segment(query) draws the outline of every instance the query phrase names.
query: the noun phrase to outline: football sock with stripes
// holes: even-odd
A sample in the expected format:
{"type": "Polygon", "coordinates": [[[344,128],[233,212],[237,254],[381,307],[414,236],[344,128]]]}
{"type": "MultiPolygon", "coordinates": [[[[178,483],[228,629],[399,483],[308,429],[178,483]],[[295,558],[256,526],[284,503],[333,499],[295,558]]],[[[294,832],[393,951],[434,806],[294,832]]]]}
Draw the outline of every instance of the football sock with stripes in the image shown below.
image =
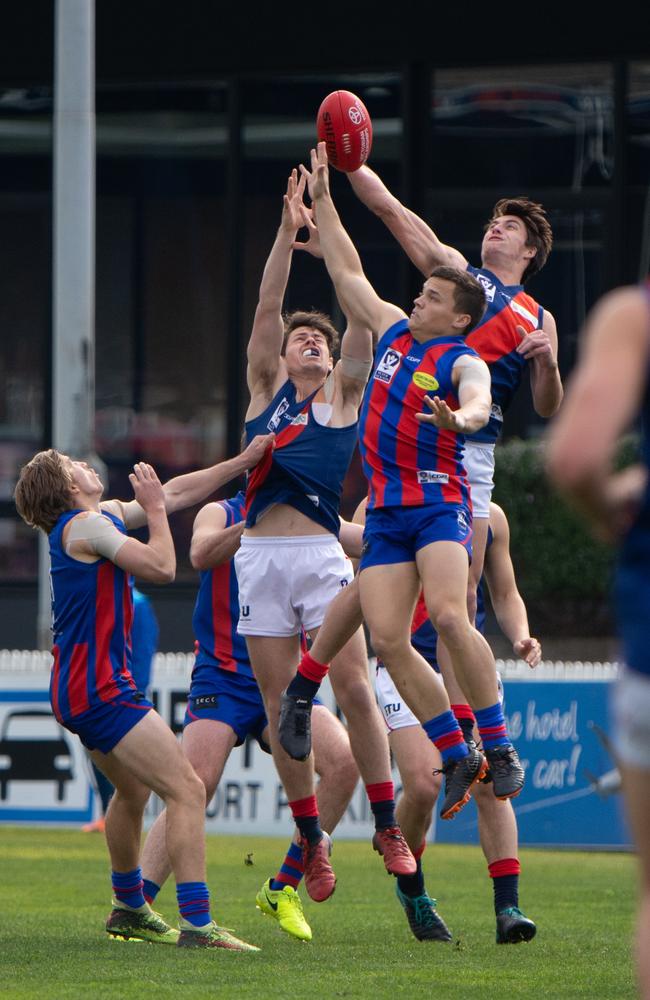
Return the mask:
{"type": "Polygon", "coordinates": [[[299,830],[302,837],[307,840],[309,844],[317,844],[322,838],[323,834],[320,824],[316,796],[312,795],[300,800],[295,800],[289,803],[295,823],[299,830]]]}
{"type": "Polygon", "coordinates": [[[137,867],[131,871],[123,873],[112,871],[112,888],[115,899],[129,907],[137,909],[145,904],[145,899],[143,893],[143,881],[141,868],[137,867]]]}
{"type": "Polygon", "coordinates": [[[209,890],[205,882],[186,882],[177,884],[176,890],[179,912],[182,919],[199,928],[211,923],[209,890]]]}
{"type": "Polygon", "coordinates": [[[484,749],[490,749],[497,746],[510,745],[510,740],[508,736],[502,706],[498,702],[492,706],[475,711],[477,725],[484,749]]]}
{"type": "Polygon", "coordinates": [[[284,861],[276,876],[271,881],[270,886],[271,890],[282,890],[286,884],[296,890],[304,874],[304,867],[302,857],[302,850],[300,846],[292,842],[287,853],[284,861]]]}
{"type": "Polygon", "coordinates": [[[444,764],[450,761],[463,759],[469,752],[460,727],[452,711],[448,710],[422,724],[425,731],[440,752],[444,764]]]}

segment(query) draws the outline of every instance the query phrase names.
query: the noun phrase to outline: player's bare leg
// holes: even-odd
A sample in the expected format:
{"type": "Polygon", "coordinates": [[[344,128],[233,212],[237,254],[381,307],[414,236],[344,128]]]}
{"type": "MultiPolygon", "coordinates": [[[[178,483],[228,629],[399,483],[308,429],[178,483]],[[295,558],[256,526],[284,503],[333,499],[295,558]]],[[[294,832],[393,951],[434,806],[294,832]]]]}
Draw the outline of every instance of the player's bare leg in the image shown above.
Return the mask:
{"type": "Polygon", "coordinates": [[[398,877],[396,889],[398,898],[405,912],[412,932],[418,940],[451,941],[451,934],[436,909],[436,901],[430,898],[426,890],[421,860],[425,849],[427,832],[431,824],[432,813],[440,788],[440,754],[420,726],[405,726],[390,733],[390,743],[402,780],[402,790],[397,809],[398,820],[410,847],[417,860],[417,868],[413,876],[398,877]]]}
{"type": "Polygon", "coordinates": [[[473,709],[486,756],[492,773],[494,794],[499,798],[510,798],[519,794],[524,782],[524,773],[515,750],[508,737],[502,707],[499,700],[497,677],[494,657],[485,639],[470,623],[467,611],[468,560],[464,548],[455,542],[437,541],[418,550],[416,557],[427,609],[432,622],[450,655],[456,679],[473,709]]]}
{"type": "MultiPolygon", "coordinates": [[[[391,875],[414,873],[416,864],[395,818],[393,785],[388,742],[384,725],[369,678],[367,649],[362,629],[358,629],[331,662],[330,678],[337,703],[346,717],[351,747],[366,789],[375,821],[374,847],[383,858],[386,869],[391,875]]],[[[356,618],[357,601],[348,598],[346,606],[348,610],[348,622],[356,618]]],[[[315,644],[319,641],[320,631],[315,644]]]]}
{"type": "MultiPolygon", "coordinates": [[[[449,819],[469,800],[471,786],[485,771],[485,760],[477,750],[468,748],[442,685],[437,683],[430,666],[410,643],[410,624],[420,589],[420,578],[414,562],[395,563],[364,568],[359,575],[362,608],[370,631],[373,648],[388,671],[403,700],[408,704],[442,754],[447,781],[441,812],[442,818],[449,819]]],[[[442,580],[447,589],[446,571],[439,574],[439,585],[442,580]]],[[[463,610],[466,618],[465,596],[463,591],[463,610]]]]}
{"type": "Polygon", "coordinates": [[[315,789],[313,753],[304,761],[296,761],[287,754],[279,742],[277,722],[279,717],[281,696],[295,672],[299,659],[299,635],[287,637],[269,637],[246,636],[251,664],[263,698],[269,726],[269,740],[275,765],[287,796],[294,820],[301,833],[306,889],[313,900],[322,901],[328,898],[335,889],[336,879],[329,863],[330,844],[329,836],[324,836],[320,823],[315,789]]]}
{"type": "Polygon", "coordinates": [[[642,1000],[650,1000],[650,845],[647,831],[650,827],[650,787],[648,770],[622,763],[620,767],[629,822],[637,848],[640,870],[640,896],[636,930],[635,954],[637,969],[638,984],[642,1000]]]}

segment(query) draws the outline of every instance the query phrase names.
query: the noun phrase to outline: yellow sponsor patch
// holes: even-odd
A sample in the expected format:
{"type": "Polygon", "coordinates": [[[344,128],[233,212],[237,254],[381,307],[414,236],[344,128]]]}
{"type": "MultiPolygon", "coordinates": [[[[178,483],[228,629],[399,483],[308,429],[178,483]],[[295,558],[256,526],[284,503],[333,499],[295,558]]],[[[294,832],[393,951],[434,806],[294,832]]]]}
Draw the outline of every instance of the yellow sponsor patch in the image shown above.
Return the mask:
{"type": "Polygon", "coordinates": [[[439,384],[435,377],[430,374],[424,372],[416,371],[413,375],[412,381],[420,388],[430,391],[435,390],[439,388],[439,384]]]}

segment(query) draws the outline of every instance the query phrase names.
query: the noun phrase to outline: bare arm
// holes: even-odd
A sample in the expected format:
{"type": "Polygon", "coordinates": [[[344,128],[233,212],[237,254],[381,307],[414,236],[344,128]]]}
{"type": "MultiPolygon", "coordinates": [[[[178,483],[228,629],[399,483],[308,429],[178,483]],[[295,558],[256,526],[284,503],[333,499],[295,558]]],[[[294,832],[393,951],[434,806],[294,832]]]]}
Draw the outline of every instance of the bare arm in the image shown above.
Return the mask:
{"type": "Polygon", "coordinates": [[[508,521],[502,509],[492,502],[490,506],[490,525],[494,538],[486,551],[484,572],[488,585],[493,608],[500,628],[512,644],[514,653],[526,661],[531,668],[537,666],[541,659],[541,646],[537,639],[531,637],[526,607],[517,587],[515,575],[510,553],[510,535],[508,521]]]}
{"type": "Polygon", "coordinates": [[[194,522],[189,559],[196,570],[208,570],[230,561],[238,550],[245,525],[245,521],[226,527],[227,514],[221,503],[210,503],[200,510],[194,522]]]}
{"type": "Polygon", "coordinates": [[[282,308],[290,271],[293,249],[297,233],[304,223],[300,212],[305,184],[304,178],[298,180],[297,171],[293,170],[288,180],[287,190],[283,198],[283,207],[280,226],[265,266],[259,290],[259,296],[247,352],[248,365],[247,376],[249,390],[254,393],[257,388],[267,386],[275,380],[281,365],[281,352],[284,330],[282,318],[282,308]]]}
{"type": "Polygon", "coordinates": [[[530,369],[531,388],[534,408],[539,416],[549,418],[555,414],[559,408],[563,397],[563,389],[557,361],[558,343],[556,324],[553,316],[545,310],[542,328],[527,333],[523,327],[517,327],[522,335],[522,340],[516,351],[531,362],[530,369]]]}
{"type": "MultiPolygon", "coordinates": [[[[211,494],[258,463],[274,439],[274,434],[256,436],[246,448],[236,457],[217,464],[206,469],[196,471],[172,478],[162,486],[167,514],[190,507],[204,500],[211,494]]],[[[136,500],[129,502],[112,500],[101,503],[102,509],[109,510],[119,516],[130,529],[140,527],[146,523],[145,513],[136,500]]]]}
{"type": "Polygon", "coordinates": [[[405,317],[405,313],[396,306],[383,301],[377,294],[365,275],[357,251],[342,224],[330,195],[327,159],[324,143],[318,143],[318,149],[311,151],[311,172],[301,165],[301,171],[307,182],[314,207],[320,238],[321,249],[340,304],[348,320],[377,333],[384,331],[398,320],[405,317]]]}
{"type": "Polygon", "coordinates": [[[468,355],[463,355],[456,361],[452,370],[452,379],[457,387],[460,408],[453,411],[443,399],[426,395],[423,400],[432,412],[416,413],[416,419],[424,423],[430,423],[441,429],[451,430],[458,433],[471,434],[483,427],[489,420],[491,401],[490,385],[491,381],[488,367],[481,359],[468,355]]]}
{"type": "Polygon", "coordinates": [[[430,227],[418,216],[399,201],[388,189],[378,175],[365,165],[347,176],[358,199],[381,219],[418,269],[423,275],[428,276],[436,265],[449,265],[463,269],[467,266],[467,260],[458,250],[442,243],[430,227]]]}
{"type": "Polygon", "coordinates": [[[129,538],[116,553],[114,561],[120,568],[143,580],[158,583],[167,583],[174,579],[176,567],[175,551],[165,508],[163,489],[153,468],[145,463],[137,463],[129,478],[139,505],[145,514],[149,532],[149,541],[145,544],[133,538],[129,538]]]}
{"type": "Polygon", "coordinates": [[[547,455],[547,471],[552,481],[590,521],[595,531],[603,538],[613,539],[627,528],[641,495],[645,474],[636,466],[618,475],[612,474],[612,463],[619,436],[631,423],[639,409],[646,382],[650,338],[647,300],[637,288],[617,289],[603,298],[589,317],[583,336],[580,362],[571,380],[563,407],[551,430],[547,455]]]}

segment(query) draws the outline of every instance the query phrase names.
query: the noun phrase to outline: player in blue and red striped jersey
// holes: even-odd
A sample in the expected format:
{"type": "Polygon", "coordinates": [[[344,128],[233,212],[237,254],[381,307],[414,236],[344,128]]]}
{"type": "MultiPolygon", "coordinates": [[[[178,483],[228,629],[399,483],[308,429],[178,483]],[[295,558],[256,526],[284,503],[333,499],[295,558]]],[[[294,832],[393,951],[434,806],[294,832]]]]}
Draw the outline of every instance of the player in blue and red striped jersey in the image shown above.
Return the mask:
{"type": "MultiPolygon", "coordinates": [[[[207,504],[198,513],[194,523],[190,555],[193,566],[200,571],[200,585],[192,620],[197,648],[183,731],[183,750],[206,787],[206,801],[211,802],[232,749],[252,735],[265,752],[270,752],[267,720],[263,700],[253,674],[245,640],[236,633],[239,610],[238,584],[233,561],[245,524],[245,497],[242,491],[230,499],[207,504]]],[[[318,788],[319,810],[327,831],[333,831],[347,807],[359,777],[344,726],[328,709],[319,704],[314,710],[315,768],[321,779],[318,788]]],[[[302,851],[295,837],[275,878],[268,880],[257,895],[257,907],[277,920],[282,930],[300,940],[311,940],[312,932],[305,918],[297,889],[303,874],[302,851]]],[[[146,898],[151,904],[171,871],[165,843],[165,813],[160,814],[146,840],[142,858],[146,898]]]]}
{"type": "Polygon", "coordinates": [[[136,498],[128,504],[117,500],[101,502],[103,485],[95,470],[52,449],[37,454],[21,471],[15,492],[16,507],[25,521],[49,534],[54,638],[50,695],[54,714],[65,727],[79,736],[94,762],[116,788],[107,812],[105,830],[112,865],[113,907],[106,926],[109,935],[191,947],[222,947],[242,951],[257,950],[217,926],[211,918],[208,888],[205,883],[204,830],[205,790],[168,727],[137,688],[131,674],[131,574],[152,582],[168,582],[175,576],[175,552],[166,514],[197,502],[258,461],[268,443],[268,435],[254,441],[242,455],[214,467],[177,477],[162,487],[152,467],[138,462],[130,479],[136,498]],[[165,800],[168,809],[167,844],[177,882],[181,932],[173,930],[145,903],[139,859],[143,812],[152,789],[165,800]],[[127,536],[127,529],[148,524],[149,539],[146,544],[127,536]]]}
{"type": "Polygon", "coordinates": [[[363,403],[360,426],[360,447],[370,490],[359,581],[362,608],[375,649],[404,697],[408,694],[428,734],[442,754],[447,780],[441,815],[450,819],[469,798],[469,788],[486,770],[482,754],[466,745],[445,693],[438,688],[427,663],[411,648],[409,626],[421,587],[433,622],[451,651],[454,670],[471,702],[493,775],[496,797],[510,798],[522,790],[524,774],[508,735],[498,696],[494,657],[482,636],[469,623],[466,600],[471,533],[471,505],[462,462],[463,432],[473,432],[487,423],[490,407],[489,370],[463,338],[486,308],[483,291],[476,279],[451,266],[434,270],[416,300],[409,319],[401,309],[380,299],[366,278],[357,253],[339,219],[330,195],[325,143],[311,153],[311,172],[302,167],[312,197],[324,258],[347,320],[365,325],[380,335],[374,368],[363,403]]]}
{"type": "MultiPolygon", "coordinates": [[[[337,884],[329,860],[329,842],[320,825],[314,789],[313,763],[308,753],[295,761],[280,747],[276,725],[282,694],[300,661],[300,635],[303,628],[313,640],[331,600],[353,577],[339,540],[340,527],[338,509],[343,480],[357,440],[358,412],[372,362],[372,337],[367,327],[350,322],[342,338],[340,361],[333,361],[339,336],[328,317],[316,312],[294,313],[283,319],[282,309],[297,232],[306,224],[302,215],[304,182],[294,170],[289,178],[278,232],[265,266],[247,354],[250,401],[246,416],[246,435],[274,432],[274,446],[249,479],[247,494],[247,522],[235,560],[240,596],[239,634],[245,636],[253,669],[265,703],[274,760],[302,838],[307,893],[316,901],[328,899],[337,884]]],[[[367,674],[362,631],[357,633],[346,673],[336,694],[349,725],[352,748],[368,794],[376,826],[373,843],[391,873],[415,869],[415,862],[394,820],[394,796],[387,740],[367,674]]]]}
{"type": "MultiPolygon", "coordinates": [[[[504,198],[497,202],[486,226],[481,249],[481,268],[472,267],[460,251],[443,243],[424,221],[398,201],[370,168],[364,166],[348,176],[353,189],[362,202],[382,219],[416,266],[426,278],[437,265],[454,265],[475,276],[485,290],[487,306],[484,316],[467,337],[467,342],[490,367],[492,404],[489,422],[466,438],[465,465],[472,492],[474,523],[473,551],[468,598],[470,617],[473,621],[476,608],[476,590],[482,574],[494,472],[494,447],[503,426],[503,417],[528,368],[530,377],[534,407],[539,416],[550,417],[558,410],[562,397],[562,386],[557,363],[557,334],[554,318],[525,291],[524,284],[544,266],[552,246],[552,231],[542,206],[526,198],[504,198]]],[[[446,653],[441,648],[441,663],[446,653]]]]}

